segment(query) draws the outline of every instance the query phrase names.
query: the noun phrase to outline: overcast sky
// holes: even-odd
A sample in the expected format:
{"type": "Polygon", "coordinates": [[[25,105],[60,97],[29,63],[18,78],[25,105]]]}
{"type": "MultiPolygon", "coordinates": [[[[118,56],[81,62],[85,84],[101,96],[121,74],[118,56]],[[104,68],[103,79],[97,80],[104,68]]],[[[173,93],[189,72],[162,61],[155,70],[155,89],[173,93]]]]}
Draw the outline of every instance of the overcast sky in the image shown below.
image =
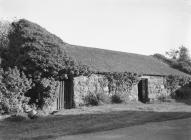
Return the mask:
{"type": "Polygon", "coordinates": [[[0,0],[0,17],[4,19],[25,18],[41,25],[51,32],[54,33],[63,39],[67,43],[91,47],[101,48],[122,51],[149,55],[156,53],[161,53],[163,54],[168,50],[172,48],[177,48],[183,44],[191,50],[191,4],[190,0],[0,0]]]}

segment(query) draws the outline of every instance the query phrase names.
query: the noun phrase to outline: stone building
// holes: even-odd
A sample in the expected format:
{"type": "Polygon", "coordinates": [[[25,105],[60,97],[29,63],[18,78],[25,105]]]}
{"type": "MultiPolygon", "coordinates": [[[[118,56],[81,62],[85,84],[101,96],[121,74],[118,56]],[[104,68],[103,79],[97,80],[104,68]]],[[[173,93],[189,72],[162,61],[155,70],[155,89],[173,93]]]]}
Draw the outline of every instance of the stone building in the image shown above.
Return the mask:
{"type": "MultiPolygon", "coordinates": [[[[95,72],[130,72],[137,73],[141,75],[139,78],[139,83],[133,86],[131,90],[122,92],[120,93],[123,95],[125,102],[132,101],[138,101],[145,102],[148,100],[155,100],[161,97],[166,97],[170,94],[166,88],[165,90],[165,76],[170,75],[177,75],[188,76],[188,75],[173,68],[151,56],[148,56],[130,53],[106,50],[94,48],[81,47],[77,46],[69,45],[65,47],[67,54],[77,61],[88,66],[95,72]]],[[[60,82],[60,87],[58,91],[58,97],[56,107],[57,109],[64,108],[71,108],[75,106],[79,106],[84,104],[83,97],[90,93],[95,94],[101,94],[112,95],[109,91],[107,78],[103,75],[99,74],[93,74],[89,76],[81,76],[70,79],[64,82],[60,82]]]]}

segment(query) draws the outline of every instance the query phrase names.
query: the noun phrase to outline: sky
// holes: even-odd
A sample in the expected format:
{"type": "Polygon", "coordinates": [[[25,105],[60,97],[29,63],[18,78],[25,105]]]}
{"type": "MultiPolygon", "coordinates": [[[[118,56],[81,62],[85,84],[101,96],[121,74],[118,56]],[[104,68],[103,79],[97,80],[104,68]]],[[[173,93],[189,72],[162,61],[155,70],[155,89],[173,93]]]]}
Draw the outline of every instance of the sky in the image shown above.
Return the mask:
{"type": "Polygon", "coordinates": [[[191,50],[191,0],[0,0],[0,19],[11,20],[22,18],[24,18],[41,25],[51,32],[57,35],[65,42],[76,45],[121,51],[149,55],[156,53],[166,54],[164,53],[171,49],[177,48],[183,45],[191,50]]]}

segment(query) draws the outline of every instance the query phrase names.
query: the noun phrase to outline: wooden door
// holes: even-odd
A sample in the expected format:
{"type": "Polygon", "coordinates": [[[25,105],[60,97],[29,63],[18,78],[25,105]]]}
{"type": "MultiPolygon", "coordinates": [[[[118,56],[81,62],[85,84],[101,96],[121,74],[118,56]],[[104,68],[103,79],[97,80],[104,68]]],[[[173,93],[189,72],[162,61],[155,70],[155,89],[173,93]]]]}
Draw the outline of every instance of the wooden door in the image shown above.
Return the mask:
{"type": "Polygon", "coordinates": [[[60,81],[59,86],[58,92],[57,103],[57,110],[63,109],[64,107],[64,81],[60,81]]]}
{"type": "Polygon", "coordinates": [[[60,81],[60,84],[58,92],[57,105],[57,110],[64,109],[70,109],[74,107],[75,106],[74,101],[74,89],[73,78],[69,78],[69,79],[62,81],[60,81]]]}

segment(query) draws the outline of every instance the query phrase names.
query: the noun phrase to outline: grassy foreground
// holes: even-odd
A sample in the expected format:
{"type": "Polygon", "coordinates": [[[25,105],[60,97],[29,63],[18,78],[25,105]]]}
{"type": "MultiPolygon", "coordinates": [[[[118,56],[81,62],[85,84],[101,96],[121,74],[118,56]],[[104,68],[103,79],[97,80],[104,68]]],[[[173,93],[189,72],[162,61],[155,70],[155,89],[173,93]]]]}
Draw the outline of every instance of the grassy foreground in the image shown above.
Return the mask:
{"type": "Polygon", "coordinates": [[[8,120],[0,121],[0,139],[4,140],[17,139],[32,139],[36,140],[49,139],[55,139],[67,135],[71,135],[75,134],[95,132],[109,130],[119,128],[127,127],[135,125],[140,125],[149,122],[155,122],[179,119],[191,117],[191,112],[165,112],[143,111],[138,110],[136,111],[121,110],[111,111],[113,110],[106,112],[95,113],[79,114],[75,114],[71,115],[67,114],[63,115],[62,113],[41,118],[34,120],[25,120],[16,122],[8,120]]]}

